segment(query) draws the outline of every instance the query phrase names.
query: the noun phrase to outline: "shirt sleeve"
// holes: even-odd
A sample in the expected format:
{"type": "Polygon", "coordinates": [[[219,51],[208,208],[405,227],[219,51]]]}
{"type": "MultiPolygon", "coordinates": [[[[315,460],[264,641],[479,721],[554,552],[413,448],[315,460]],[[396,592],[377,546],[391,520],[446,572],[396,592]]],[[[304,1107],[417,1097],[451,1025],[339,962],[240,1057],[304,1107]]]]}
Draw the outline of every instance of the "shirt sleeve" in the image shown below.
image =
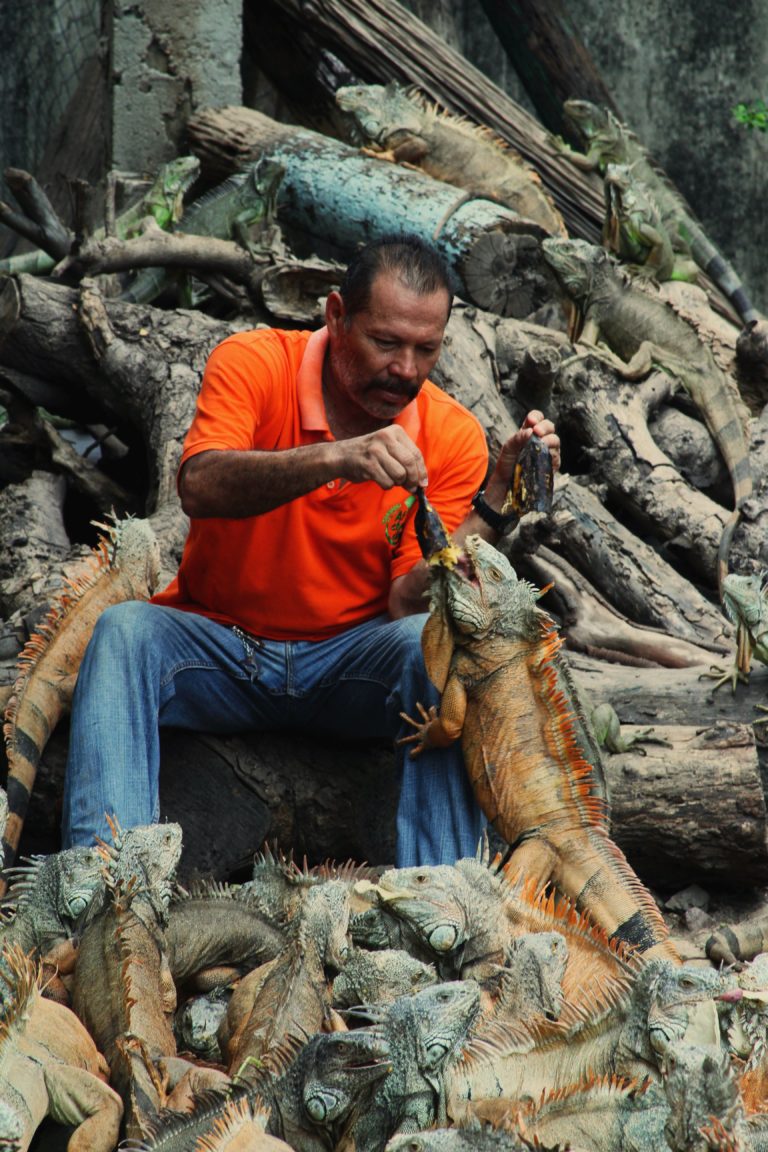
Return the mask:
{"type": "Polygon", "coordinates": [[[207,450],[247,450],[257,447],[272,448],[270,428],[278,398],[285,393],[287,370],[285,354],[278,342],[266,331],[257,333],[249,333],[247,342],[237,335],[227,339],[213,349],[206,364],[194,418],[185,439],[181,464],[194,455],[207,450]]]}
{"type": "MultiPolygon", "coordinates": [[[[463,420],[453,420],[447,434],[450,450],[441,453],[442,458],[435,468],[430,458],[426,459],[429,481],[427,494],[449,533],[453,532],[468,515],[473,497],[482,486],[488,472],[488,450],[485,434],[478,420],[467,411],[463,420]]],[[[411,509],[400,542],[392,555],[391,580],[407,573],[422,557],[415,531],[415,504],[411,509]]]]}

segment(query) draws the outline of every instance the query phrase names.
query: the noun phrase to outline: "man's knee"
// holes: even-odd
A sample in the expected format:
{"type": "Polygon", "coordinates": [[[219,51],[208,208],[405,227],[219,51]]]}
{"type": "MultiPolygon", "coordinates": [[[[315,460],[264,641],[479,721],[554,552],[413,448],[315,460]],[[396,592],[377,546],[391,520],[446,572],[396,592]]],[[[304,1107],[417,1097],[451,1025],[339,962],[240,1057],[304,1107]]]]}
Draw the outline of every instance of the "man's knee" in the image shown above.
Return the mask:
{"type": "Polygon", "coordinates": [[[159,620],[157,614],[163,610],[144,601],[126,601],[106,608],[97,619],[89,646],[92,650],[105,650],[132,651],[141,650],[147,643],[156,642],[159,620]]]}

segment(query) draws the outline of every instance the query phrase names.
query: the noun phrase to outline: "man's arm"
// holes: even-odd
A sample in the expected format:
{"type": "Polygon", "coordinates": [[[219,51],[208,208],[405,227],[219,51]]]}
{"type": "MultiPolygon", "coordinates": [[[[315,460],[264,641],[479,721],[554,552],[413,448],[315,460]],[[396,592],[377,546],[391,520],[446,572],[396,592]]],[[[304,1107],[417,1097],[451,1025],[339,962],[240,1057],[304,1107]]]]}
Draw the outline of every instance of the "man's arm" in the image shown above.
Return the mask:
{"type": "MultiPolygon", "coordinates": [[[[493,471],[484,490],[484,501],[495,511],[500,512],[506,498],[516,462],[525,443],[535,434],[545,442],[552,455],[553,467],[557,470],[560,464],[560,442],[552,424],[539,410],[529,412],[521,428],[509,438],[502,448],[493,471]]],[[[388,607],[390,616],[395,619],[408,615],[424,612],[427,607],[426,598],[429,586],[428,565],[423,560],[391,583],[388,607]]],[[[455,544],[460,545],[468,535],[475,534],[492,544],[497,544],[498,535],[472,508],[463,522],[451,535],[455,544]]]]}
{"type": "Polygon", "coordinates": [[[386,490],[397,485],[413,490],[427,480],[426,468],[420,451],[399,425],[391,425],[366,435],[338,441],[326,441],[290,449],[272,451],[258,450],[242,451],[207,450],[192,457],[184,464],[180,478],[180,492],[184,513],[195,518],[219,517],[240,518],[263,514],[338,478],[355,483],[370,479],[386,490]]]}

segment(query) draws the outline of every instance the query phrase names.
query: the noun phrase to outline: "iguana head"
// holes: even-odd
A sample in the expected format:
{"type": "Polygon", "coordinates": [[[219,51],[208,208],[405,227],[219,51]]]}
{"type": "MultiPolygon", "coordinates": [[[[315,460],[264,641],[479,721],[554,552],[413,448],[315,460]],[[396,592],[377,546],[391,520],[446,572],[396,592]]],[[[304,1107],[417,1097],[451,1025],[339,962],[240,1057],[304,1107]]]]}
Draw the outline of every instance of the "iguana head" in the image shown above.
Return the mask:
{"type": "Polygon", "coordinates": [[[564,1001],[563,981],[568,959],[568,946],[564,934],[556,932],[530,932],[512,940],[505,955],[504,965],[499,967],[496,977],[498,982],[500,1004],[525,1002],[526,1007],[550,1020],[558,1020],[564,1001]]]}
{"type": "Polygon", "coordinates": [[[589,101],[573,99],[565,101],[563,108],[565,120],[581,138],[590,153],[596,156],[601,171],[610,160],[621,162],[625,157],[624,129],[609,109],[593,104],[589,101]]]}
{"type": "Polygon", "coordinates": [[[382,144],[395,132],[417,132],[423,127],[424,111],[417,103],[409,100],[402,88],[391,82],[386,85],[363,85],[340,87],[334,95],[339,109],[350,115],[354,129],[359,137],[358,143],[372,142],[382,144]]]}
{"type": "Polygon", "coordinates": [[[591,295],[595,281],[601,270],[612,265],[612,258],[604,248],[579,239],[570,240],[551,237],[543,240],[541,246],[545,261],[551,268],[567,293],[578,303],[591,295]]]}
{"type": "Polygon", "coordinates": [[[467,903],[473,895],[463,878],[451,865],[439,865],[387,870],[383,873],[378,882],[378,896],[381,904],[394,915],[406,922],[436,957],[442,957],[461,949],[466,940],[469,922],[467,903]]]}
{"type": "Polygon", "coordinates": [[[336,1007],[350,1007],[375,998],[379,1002],[389,1003],[401,995],[427,987],[437,982],[437,974],[433,965],[417,959],[402,949],[385,949],[374,951],[358,948],[353,951],[343,971],[333,981],[333,1000],[336,1007]]]}
{"type": "Polygon", "coordinates": [[[303,1077],[301,1092],[302,1108],[311,1122],[319,1126],[334,1125],[348,1116],[364,1089],[391,1072],[392,1064],[389,1045],[385,1037],[376,1030],[356,1029],[351,1031],[316,1035],[306,1045],[300,1060],[303,1077]]]}
{"type": "Polygon", "coordinates": [[[700,1134],[702,1126],[713,1118],[724,1121],[729,1129],[743,1114],[738,1083],[727,1051],[710,1045],[704,1046],[677,1042],[666,1055],[662,1071],[664,1090],[670,1112],[663,1129],[670,1148],[704,1148],[700,1134]]]}
{"type": "Polygon", "coordinates": [[[575,98],[566,100],[563,105],[563,111],[566,121],[570,124],[588,141],[600,132],[605,130],[608,124],[608,110],[589,101],[575,98]]]}
{"type": "Polygon", "coordinates": [[[434,566],[432,608],[443,613],[449,620],[458,644],[463,637],[475,639],[495,634],[528,636],[536,628],[543,614],[536,603],[542,593],[535,586],[519,578],[504,555],[476,534],[466,537],[459,560],[451,567],[434,566]]]}
{"type": "Polygon", "coordinates": [[[647,1030],[652,1049],[663,1059],[670,1046],[683,1038],[694,1039],[689,1026],[693,1024],[696,1007],[707,1002],[713,1002],[725,989],[725,976],[713,968],[700,968],[690,964],[679,965],[663,959],[649,960],[638,981],[638,986],[642,986],[646,981],[649,995],[647,1019],[647,1030]]]}
{"type": "MultiPolygon", "coordinates": [[[[480,1010],[480,985],[475,981],[462,981],[456,980],[439,984],[398,1000],[392,1005],[391,1012],[397,1018],[398,1010],[415,1024],[418,1040],[418,1063],[421,1071],[436,1078],[440,1071],[452,1056],[458,1055],[480,1010]]],[[[439,1084],[435,1078],[434,1086],[439,1092],[439,1084]]]]}
{"type": "Polygon", "coordinates": [[[758,637],[768,629],[768,569],[759,574],[745,575],[730,573],[723,579],[723,603],[725,611],[731,621],[736,625],[742,624],[747,630],[754,645],[758,637]]]}

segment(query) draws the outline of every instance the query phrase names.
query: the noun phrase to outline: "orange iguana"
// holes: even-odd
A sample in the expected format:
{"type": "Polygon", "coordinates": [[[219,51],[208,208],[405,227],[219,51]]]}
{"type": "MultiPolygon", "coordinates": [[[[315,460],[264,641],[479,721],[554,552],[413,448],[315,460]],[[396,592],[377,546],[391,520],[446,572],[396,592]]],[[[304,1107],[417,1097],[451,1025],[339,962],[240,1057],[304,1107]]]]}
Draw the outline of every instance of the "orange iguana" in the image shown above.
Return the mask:
{"type": "Polygon", "coordinates": [[[456,548],[440,550],[432,564],[431,616],[423,632],[424,657],[429,676],[442,694],[441,710],[419,708],[420,722],[403,715],[417,731],[403,741],[413,743],[412,755],[429,746],[447,746],[461,736],[464,758],[475,794],[488,820],[513,849],[509,867],[540,887],[550,881],[578,903],[611,937],[643,952],[679,960],[655,903],[608,834],[606,802],[599,782],[599,752],[588,732],[568,670],[559,651],[562,644],[552,619],[536,605],[541,592],[518,577],[505,557],[478,536],[468,536],[460,553],[456,548]]]}
{"type": "MultiPolygon", "coordinates": [[[[19,674],[3,718],[8,761],[8,814],[3,841],[5,868],[13,865],[40,757],[58,721],[68,708],[82,657],[98,616],[107,607],[125,600],[149,598],[158,583],[160,565],[159,548],[148,521],[130,518],[110,525],[96,524],[105,530],[90,558],[90,570],[76,580],[68,581],[68,590],[55,601],[39,631],[30,638],[19,657],[19,674]]],[[[5,882],[0,880],[0,894],[5,891],[5,882]]]]}

